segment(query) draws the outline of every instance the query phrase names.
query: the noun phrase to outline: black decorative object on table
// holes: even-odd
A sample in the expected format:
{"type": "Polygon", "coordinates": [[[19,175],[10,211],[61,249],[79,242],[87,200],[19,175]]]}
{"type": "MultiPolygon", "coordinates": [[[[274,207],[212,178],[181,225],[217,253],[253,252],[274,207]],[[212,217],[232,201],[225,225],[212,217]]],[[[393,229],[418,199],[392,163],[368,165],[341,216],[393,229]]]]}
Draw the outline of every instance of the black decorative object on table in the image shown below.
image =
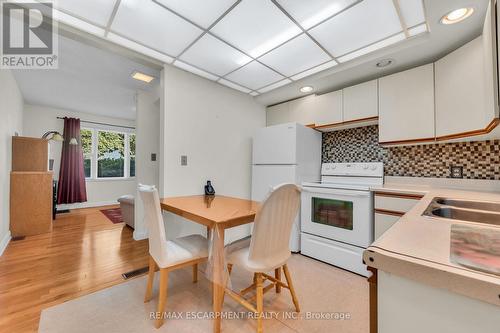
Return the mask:
{"type": "Polygon", "coordinates": [[[204,188],[205,190],[205,195],[209,195],[211,196],[215,195],[215,190],[212,185],[211,182],[212,181],[207,181],[207,183],[204,188]]]}

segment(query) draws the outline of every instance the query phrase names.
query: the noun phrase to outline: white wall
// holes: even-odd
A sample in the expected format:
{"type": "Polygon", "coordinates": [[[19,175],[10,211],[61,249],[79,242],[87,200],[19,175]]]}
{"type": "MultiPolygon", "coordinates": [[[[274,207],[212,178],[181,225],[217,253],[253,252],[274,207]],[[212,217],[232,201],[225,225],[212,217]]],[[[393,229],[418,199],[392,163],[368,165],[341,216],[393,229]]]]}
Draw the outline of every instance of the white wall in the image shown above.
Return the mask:
{"type": "MultiPolygon", "coordinates": [[[[64,121],[56,117],[70,117],[79,118],[83,120],[113,124],[123,126],[135,126],[135,122],[131,120],[107,117],[85,113],[65,110],[42,106],[29,105],[25,105],[24,110],[23,131],[23,135],[33,137],[40,137],[46,132],[52,130],[58,131],[62,134],[64,126],[64,121]]],[[[116,203],[116,201],[122,194],[135,194],[135,179],[124,180],[118,179],[112,180],[88,180],[86,184],[88,201],[86,203],[57,206],[62,209],[97,206],[116,203]]],[[[54,159],[54,178],[58,180],[62,145],[57,142],[50,142],[50,158],[54,159]]],[[[85,127],[84,122],[81,127],[85,127]]]]}
{"type": "MultiPolygon", "coordinates": [[[[136,182],[142,184],[159,186],[159,156],[160,134],[160,93],[158,90],[156,93],[138,92],[136,100],[137,104],[136,133],[136,182]],[[157,158],[155,162],[151,160],[151,153],[157,153],[157,158]]],[[[135,221],[140,221],[135,224],[134,239],[142,239],[147,236],[147,232],[142,221],[144,214],[143,206],[141,200],[135,200],[135,221]]],[[[138,191],[135,198],[139,198],[138,191]]]]}
{"type": "Polygon", "coordinates": [[[17,132],[21,136],[23,124],[23,97],[13,76],[10,70],[1,69],[0,72],[0,99],[1,103],[0,114],[1,119],[0,124],[0,212],[0,256],[10,240],[9,222],[10,223],[9,213],[10,207],[9,195],[10,191],[10,178],[12,151],[12,137],[17,132]]]}
{"type": "MultiPolygon", "coordinates": [[[[248,95],[236,91],[170,66],[165,66],[163,74],[164,96],[161,115],[162,130],[161,137],[162,165],[160,169],[160,188],[163,196],[171,196],[203,194],[206,181],[211,180],[218,194],[246,198],[251,197],[251,138],[257,128],[265,127],[265,108],[248,95]],[[188,166],[180,166],[181,155],[188,155],[188,166]]],[[[204,228],[167,214],[167,236],[172,237],[193,232],[205,233],[204,228]]],[[[227,234],[225,238],[229,241],[248,232],[248,226],[227,234]]]]}

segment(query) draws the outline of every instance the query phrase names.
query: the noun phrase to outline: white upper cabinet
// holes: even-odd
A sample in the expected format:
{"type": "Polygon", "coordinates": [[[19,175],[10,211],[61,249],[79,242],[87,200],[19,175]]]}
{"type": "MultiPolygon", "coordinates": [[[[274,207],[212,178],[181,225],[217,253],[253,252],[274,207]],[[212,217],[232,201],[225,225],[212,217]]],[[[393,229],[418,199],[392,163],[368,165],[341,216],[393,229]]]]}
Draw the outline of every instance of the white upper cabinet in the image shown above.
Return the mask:
{"type": "Polygon", "coordinates": [[[373,80],[343,89],[343,120],[344,122],[369,118],[376,117],[378,116],[378,84],[377,80],[373,80]]]}
{"type": "Polygon", "coordinates": [[[343,121],[342,115],[343,113],[342,109],[343,107],[342,99],[343,99],[341,90],[329,93],[315,96],[314,103],[311,111],[311,123],[313,123],[317,126],[321,126],[326,125],[339,123],[343,121]]]}
{"type": "Polygon", "coordinates": [[[309,96],[290,101],[289,103],[290,121],[298,123],[304,125],[310,125],[315,123],[314,119],[315,97],[314,95],[309,96]]]}
{"type": "Polygon", "coordinates": [[[434,76],[433,63],[384,77],[379,80],[379,141],[382,143],[391,143],[403,141],[425,140],[435,138],[434,103],[434,76]]]}
{"type": "Polygon", "coordinates": [[[267,126],[271,126],[280,124],[290,122],[292,121],[290,115],[290,107],[289,103],[282,103],[267,108],[266,117],[266,124],[267,126]]]}

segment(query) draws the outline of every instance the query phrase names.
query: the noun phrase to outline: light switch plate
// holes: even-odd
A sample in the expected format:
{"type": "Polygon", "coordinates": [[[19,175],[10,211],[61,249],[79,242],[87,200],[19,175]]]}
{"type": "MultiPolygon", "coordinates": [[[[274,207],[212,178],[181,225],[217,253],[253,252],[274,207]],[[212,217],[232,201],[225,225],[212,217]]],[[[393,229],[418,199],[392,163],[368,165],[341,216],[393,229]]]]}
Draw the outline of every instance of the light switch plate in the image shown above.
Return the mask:
{"type": "Polygon", "coordinates": [[[155,153],[151,153],[151,161],[156,161],[157,159],[157,154],[155,153]]]}
{"type": "Polygon", "coordinates": [[[188,162],[187,160],[187,156],[186,155],[182,155],[181,158],[181,166],[187,166],[188,162]]]}

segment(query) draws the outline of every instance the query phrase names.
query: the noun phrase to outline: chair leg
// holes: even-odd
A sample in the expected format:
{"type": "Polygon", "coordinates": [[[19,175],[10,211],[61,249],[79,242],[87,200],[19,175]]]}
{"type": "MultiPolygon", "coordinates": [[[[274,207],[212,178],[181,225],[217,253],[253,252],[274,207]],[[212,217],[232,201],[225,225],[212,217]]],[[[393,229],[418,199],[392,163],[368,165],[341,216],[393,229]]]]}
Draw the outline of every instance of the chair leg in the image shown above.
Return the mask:
{"type": "MultiPolygon", "coordinates": [[[[281,281],[281,267],[280,267],[276,269],[275,270],[275,276],[276,280],[281,281]]],[[[281,293],[281,286],[280,284],[276,284],[276,293],[281,293]]]]}
{"type": "Polygon", "coordinates": [[[149,269],[147,287],[144,302],[146,303],[150,301],[152,296],[153,287],[155,270],[156,270],[156,264],[153,258],[153,257],[150,256],[149,261],[149,269]]]}
{"type": "Polygon", "coordinates": [[[261,273],[257,273],[256,276],[256,298],[257,320],[257,333],[262,333],[263,331],[263,282],[261,273]]]}
{"type": "Polygon", "coordinates": [[[155,324],[156,328],[160,328],[163,324],[164,318],[164,312],[167,298],[168,282],[168,275],[169,273],[167,269],[160,269],[160,279],[159,300],[158,304],[157,313],[159,316],[156,320],[155,324]]]}
{"type": "Polygon", "coordinates": [[[193,283],[196,283],[198,280],[198,264],[194,264],[192,267],[193,283]]]}
{"type": "Polygon", "coordinates": [[[287,281],[292,298],[294,304],[296,309],[296,312],[300,312],[299,302],[298,301],[289,271],[287,266],[286,263],[283,267],[284,274],[287,281]]]}
{"type": "Polygon", "coordinates": [[[234,264],[227,264],[228,275],[230,275],[232,271],[233,265],[234,264]]]}

